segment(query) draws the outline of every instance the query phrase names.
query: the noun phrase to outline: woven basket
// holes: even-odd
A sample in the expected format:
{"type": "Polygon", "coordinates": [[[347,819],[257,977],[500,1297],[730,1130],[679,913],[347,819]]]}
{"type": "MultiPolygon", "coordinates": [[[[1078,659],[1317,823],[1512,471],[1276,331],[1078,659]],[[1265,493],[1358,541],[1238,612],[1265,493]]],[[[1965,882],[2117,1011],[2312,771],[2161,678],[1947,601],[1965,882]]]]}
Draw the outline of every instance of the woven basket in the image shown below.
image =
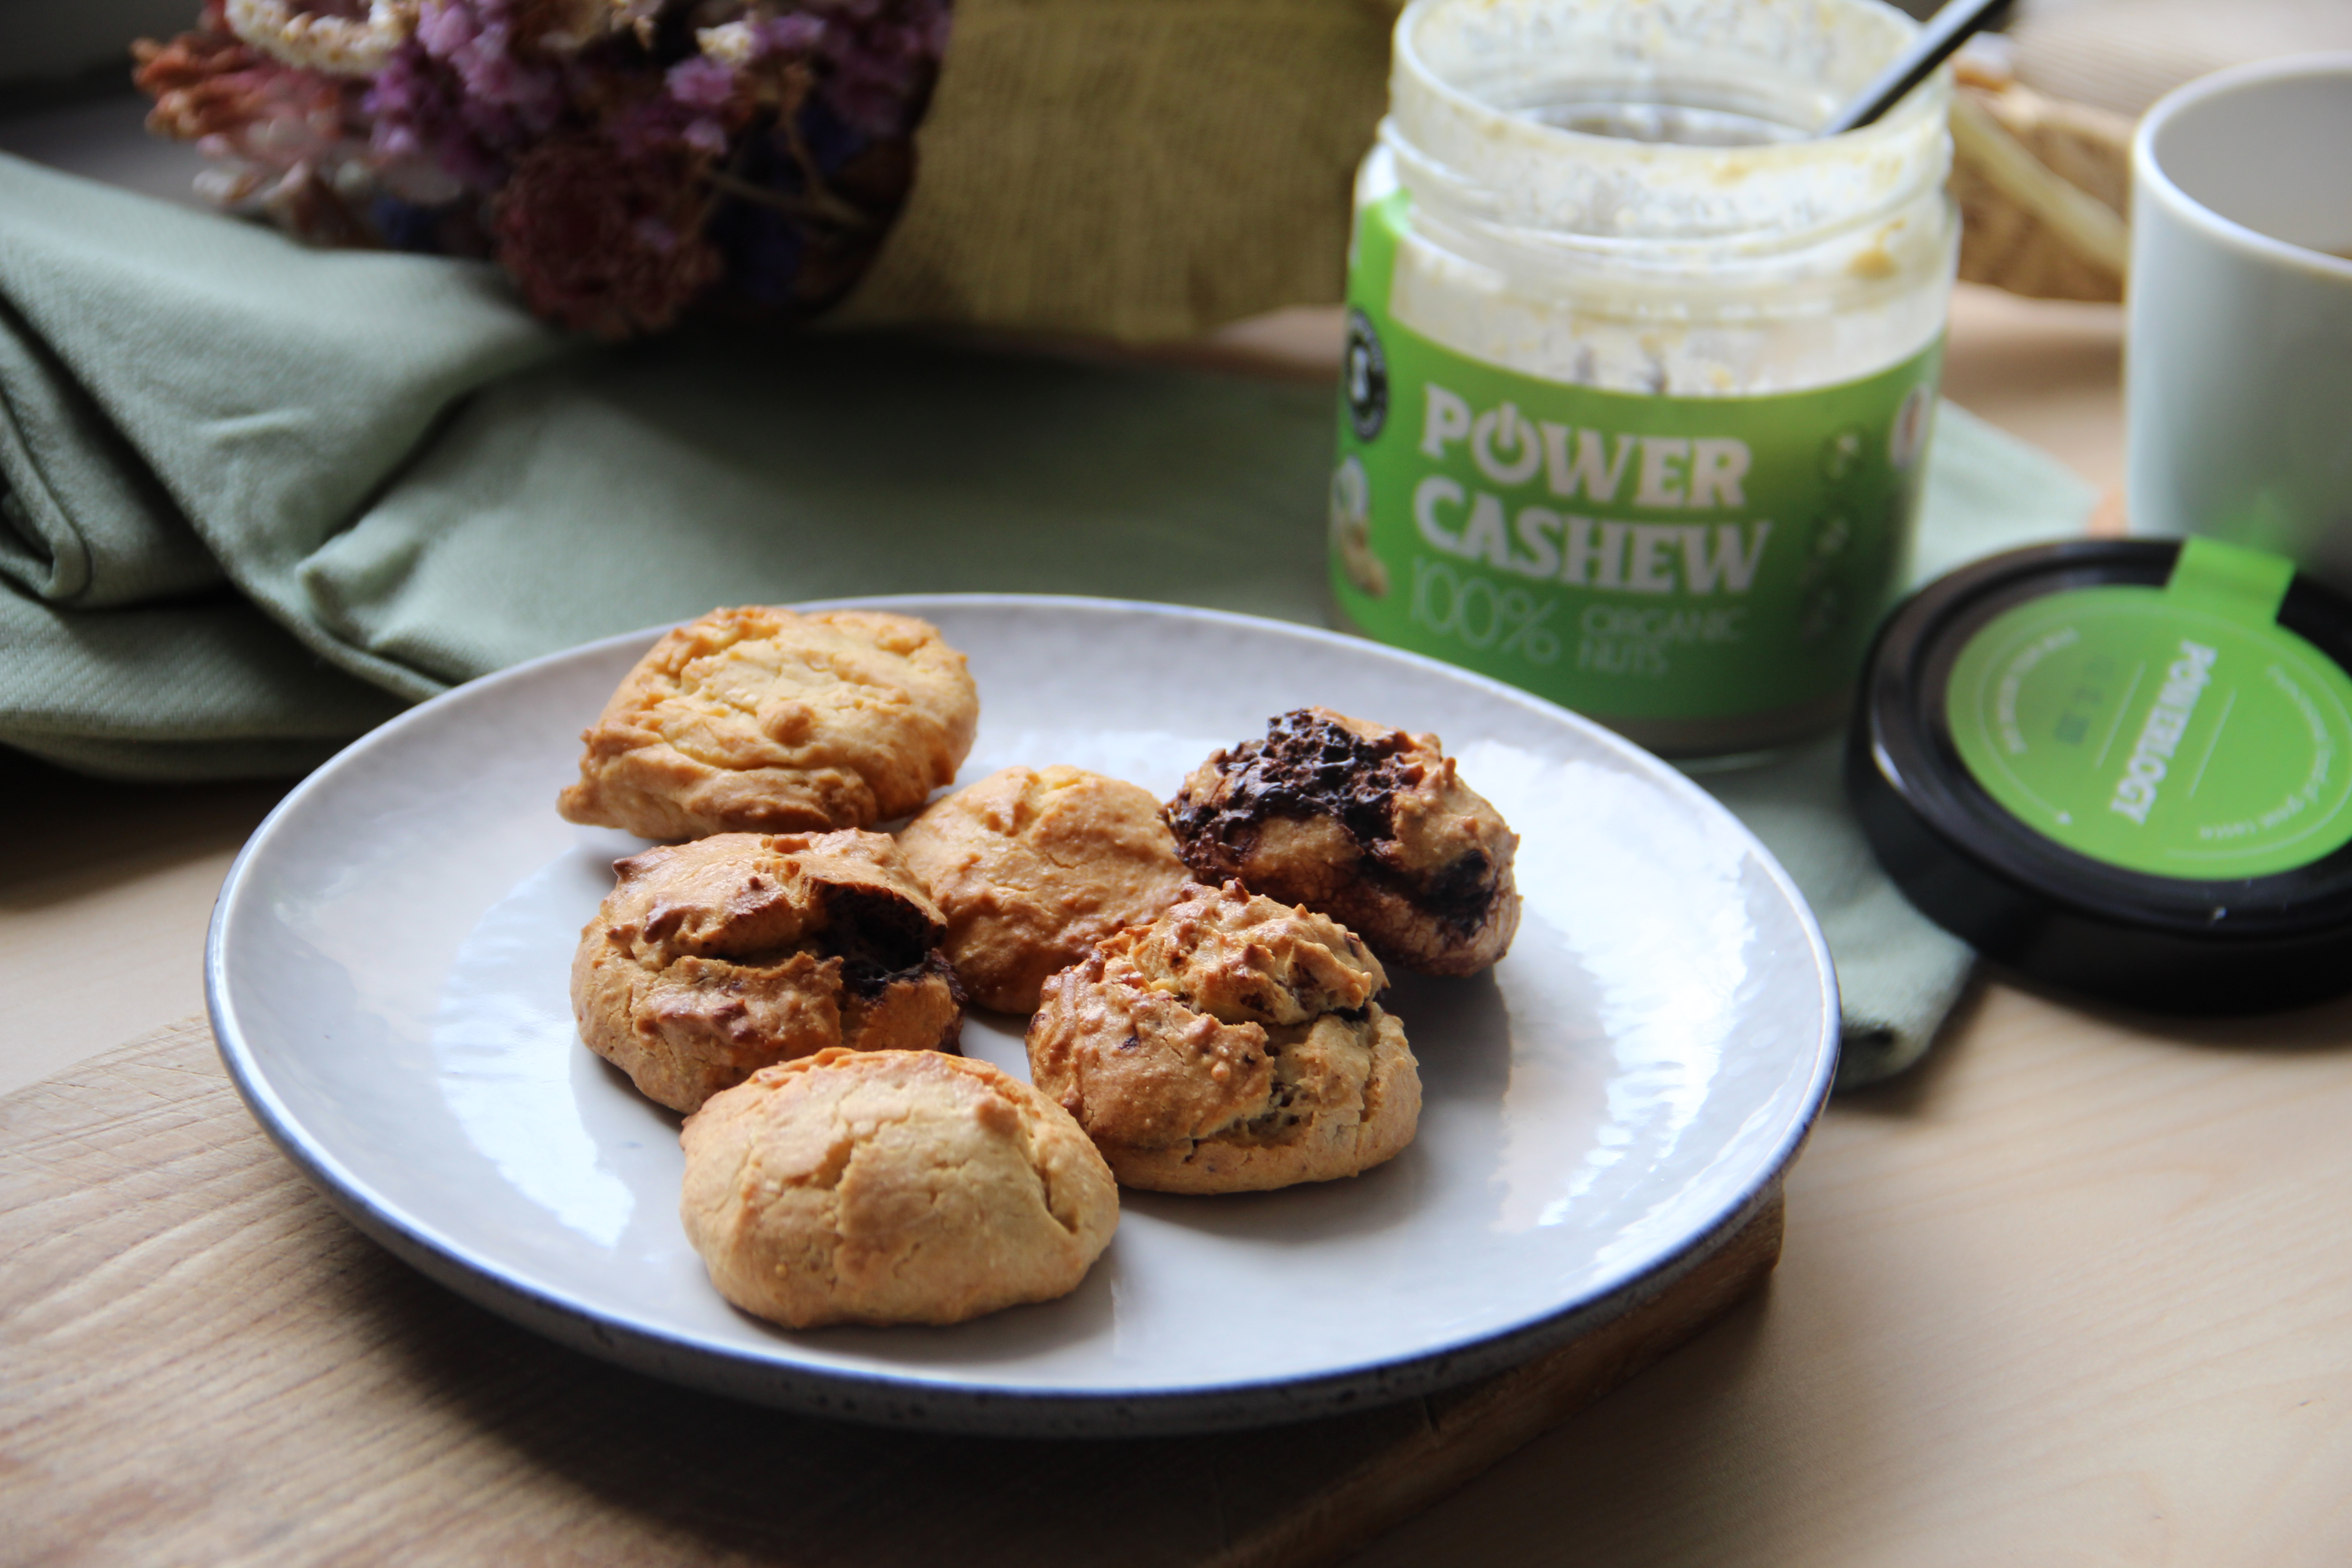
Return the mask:
{"type": "Polygon", "coordinates": [[[2250,61],[2292,54],[2352,49],[2352,0],[2020,0],[2018,18],[2001,39],[1979,38],[1956,59],[1953,192],[1965,214],[1960,276],[2030,296],[2109,300],[2120,299],[2128,257],[2129,144],[2137,118],[2166,92],[2209,72],[2250,61]]]}
{"type": "Polygon", "coordinates": [[[2124,115],[2046,96],[2021,84],[1970,81],[1965,74],[1955,94],[1951,117],[1955,158],[1950,187],[1964,217],[1959,277],[2033,297],[2109,301],[2121,300],[2128,257],[2129,148],[2135,122],[2124,115]]]}

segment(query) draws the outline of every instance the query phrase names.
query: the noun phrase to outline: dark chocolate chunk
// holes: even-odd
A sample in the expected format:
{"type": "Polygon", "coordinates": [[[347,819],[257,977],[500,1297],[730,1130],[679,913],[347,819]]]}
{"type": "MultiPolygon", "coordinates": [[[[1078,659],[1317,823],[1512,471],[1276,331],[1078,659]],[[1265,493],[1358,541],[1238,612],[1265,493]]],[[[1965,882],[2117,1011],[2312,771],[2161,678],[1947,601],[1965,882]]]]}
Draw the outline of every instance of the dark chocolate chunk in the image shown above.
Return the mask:
{"type": "Polygon", "coordinates": [[[1418,764],[1402,756],[1408,736],[1369,740],[1309,710],[1298,710],[1270,720],[1265,740],[1244,743],[1212,759],[1223,777],[1212,800],[1179,799],[1169,818],[1180,843],[1205,834],[1224,844],[1239,846],[1254,836],[1256,826],[1270,816],[1328,816],[1339,822],[1362,847],[1393,836],[1394,795],[1418,782],[1418,764]]]}
{"type": "Polygon", "coordinates": [[[823,893],[828,923],[822,946],[843,959],[842,977],[845,986],[866,994],[876,994],[896,981],[913,978],[934,964],[934,946],[942,932],[918,907],[902,898],[860,887],[826,887],[823,893]]]}

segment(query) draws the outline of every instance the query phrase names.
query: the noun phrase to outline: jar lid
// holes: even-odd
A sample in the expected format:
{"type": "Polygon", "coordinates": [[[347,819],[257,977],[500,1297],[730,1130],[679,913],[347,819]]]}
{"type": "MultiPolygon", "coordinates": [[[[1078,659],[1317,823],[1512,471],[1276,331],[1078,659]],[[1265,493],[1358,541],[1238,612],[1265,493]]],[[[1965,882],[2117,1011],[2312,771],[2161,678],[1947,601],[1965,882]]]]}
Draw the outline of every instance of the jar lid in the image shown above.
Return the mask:
{"type": "Polygon", "coordinates": [[[1891,877],[1922,911],[1987,954],[2040,979],[2130,1005],[2205,1012],[2259,1011],[2306,1003],[2352,989],[2352,605],[2273,556],[2208,540],[2078,542],[2018,550],[1971,565],[1929,584],[1894,612],[1874,644],[1846,761],[1847,785],[1866,835],[1891,877]]]}

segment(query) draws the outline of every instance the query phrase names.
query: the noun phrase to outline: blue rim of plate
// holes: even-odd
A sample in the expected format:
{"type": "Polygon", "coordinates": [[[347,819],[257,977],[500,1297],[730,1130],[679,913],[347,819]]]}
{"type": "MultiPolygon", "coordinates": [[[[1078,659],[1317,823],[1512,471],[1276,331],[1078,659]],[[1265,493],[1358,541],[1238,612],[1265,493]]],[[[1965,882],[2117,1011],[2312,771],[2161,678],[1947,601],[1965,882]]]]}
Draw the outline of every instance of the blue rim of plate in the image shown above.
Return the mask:
{"type": "Polygon", "coordinates": [[[791,609],[873,608],[922,616],[930,608],[1044,606],[1167,616],[1276,631],[1441,674],[1529,709],[1645,767],[1663,786],[1729,822],[1796,914],[1822,986],[1823,1029],[1798,1112],[1754,1183],[1687,1243],[1605,1287],[1509,1330],[1308,1378],[1222,1384],[1184,1390],[1024,1391],[928,1378],[849,1373],[695,1340],[516,1279],[498,1259],[451,1241],[373,1192],[304,1130],[274,1091],[235,1018],[225,934],[253,863],[268,853],[273,832],[333,774],[481,690],[583,655],[650,642],[679,622],[621,634],[551,653],[453,687],[358,738],[299,784],[266,817],[236,858],[216,899],[205,949],[205,991],[215,1042],[236,1089],[272,1142],[346,1219],[407,1265],[479,1306],[571,1349],[684,1386],[812,1415],[964,1435],[1042,1437],[1158,1436],[1270,1426],[1349,1413],[1445,1391],[1558,1349],[1654,1299],[1706,1261],[1772,1203],[1825,1104],[1837,1065],[1840,1013],[1833,969],[1818,921],[1785,868],[1755,835],[1687,776],[1611,731],[1522,689],[1441,661],[1321,628],[1225,611],[1080,595],[940,593],[797,601],[791,609]]]}

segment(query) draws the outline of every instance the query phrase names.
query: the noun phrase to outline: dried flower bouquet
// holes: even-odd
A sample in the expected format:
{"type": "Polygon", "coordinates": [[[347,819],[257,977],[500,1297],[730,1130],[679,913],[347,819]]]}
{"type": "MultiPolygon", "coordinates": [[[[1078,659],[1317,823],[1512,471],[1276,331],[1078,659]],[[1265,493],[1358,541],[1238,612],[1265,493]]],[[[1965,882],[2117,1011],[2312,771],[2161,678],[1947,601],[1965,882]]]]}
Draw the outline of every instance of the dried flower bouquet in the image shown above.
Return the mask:
{"type": "Polygon", "coordinates": [[[222,163],[205,182],[223,204],[260,212],[316,243],[388,247],[498,259],[534,311],[560,324],[614,339],[661,329],[692,304],[806,315],[839,299],[863,270],[912,185],[913,133],[930,95],[950,26],[947,0],[205,0],[197,28],[169,42],[135,45],[138,84],[155,100],[150,128],[194,143],[222,163]]]}

